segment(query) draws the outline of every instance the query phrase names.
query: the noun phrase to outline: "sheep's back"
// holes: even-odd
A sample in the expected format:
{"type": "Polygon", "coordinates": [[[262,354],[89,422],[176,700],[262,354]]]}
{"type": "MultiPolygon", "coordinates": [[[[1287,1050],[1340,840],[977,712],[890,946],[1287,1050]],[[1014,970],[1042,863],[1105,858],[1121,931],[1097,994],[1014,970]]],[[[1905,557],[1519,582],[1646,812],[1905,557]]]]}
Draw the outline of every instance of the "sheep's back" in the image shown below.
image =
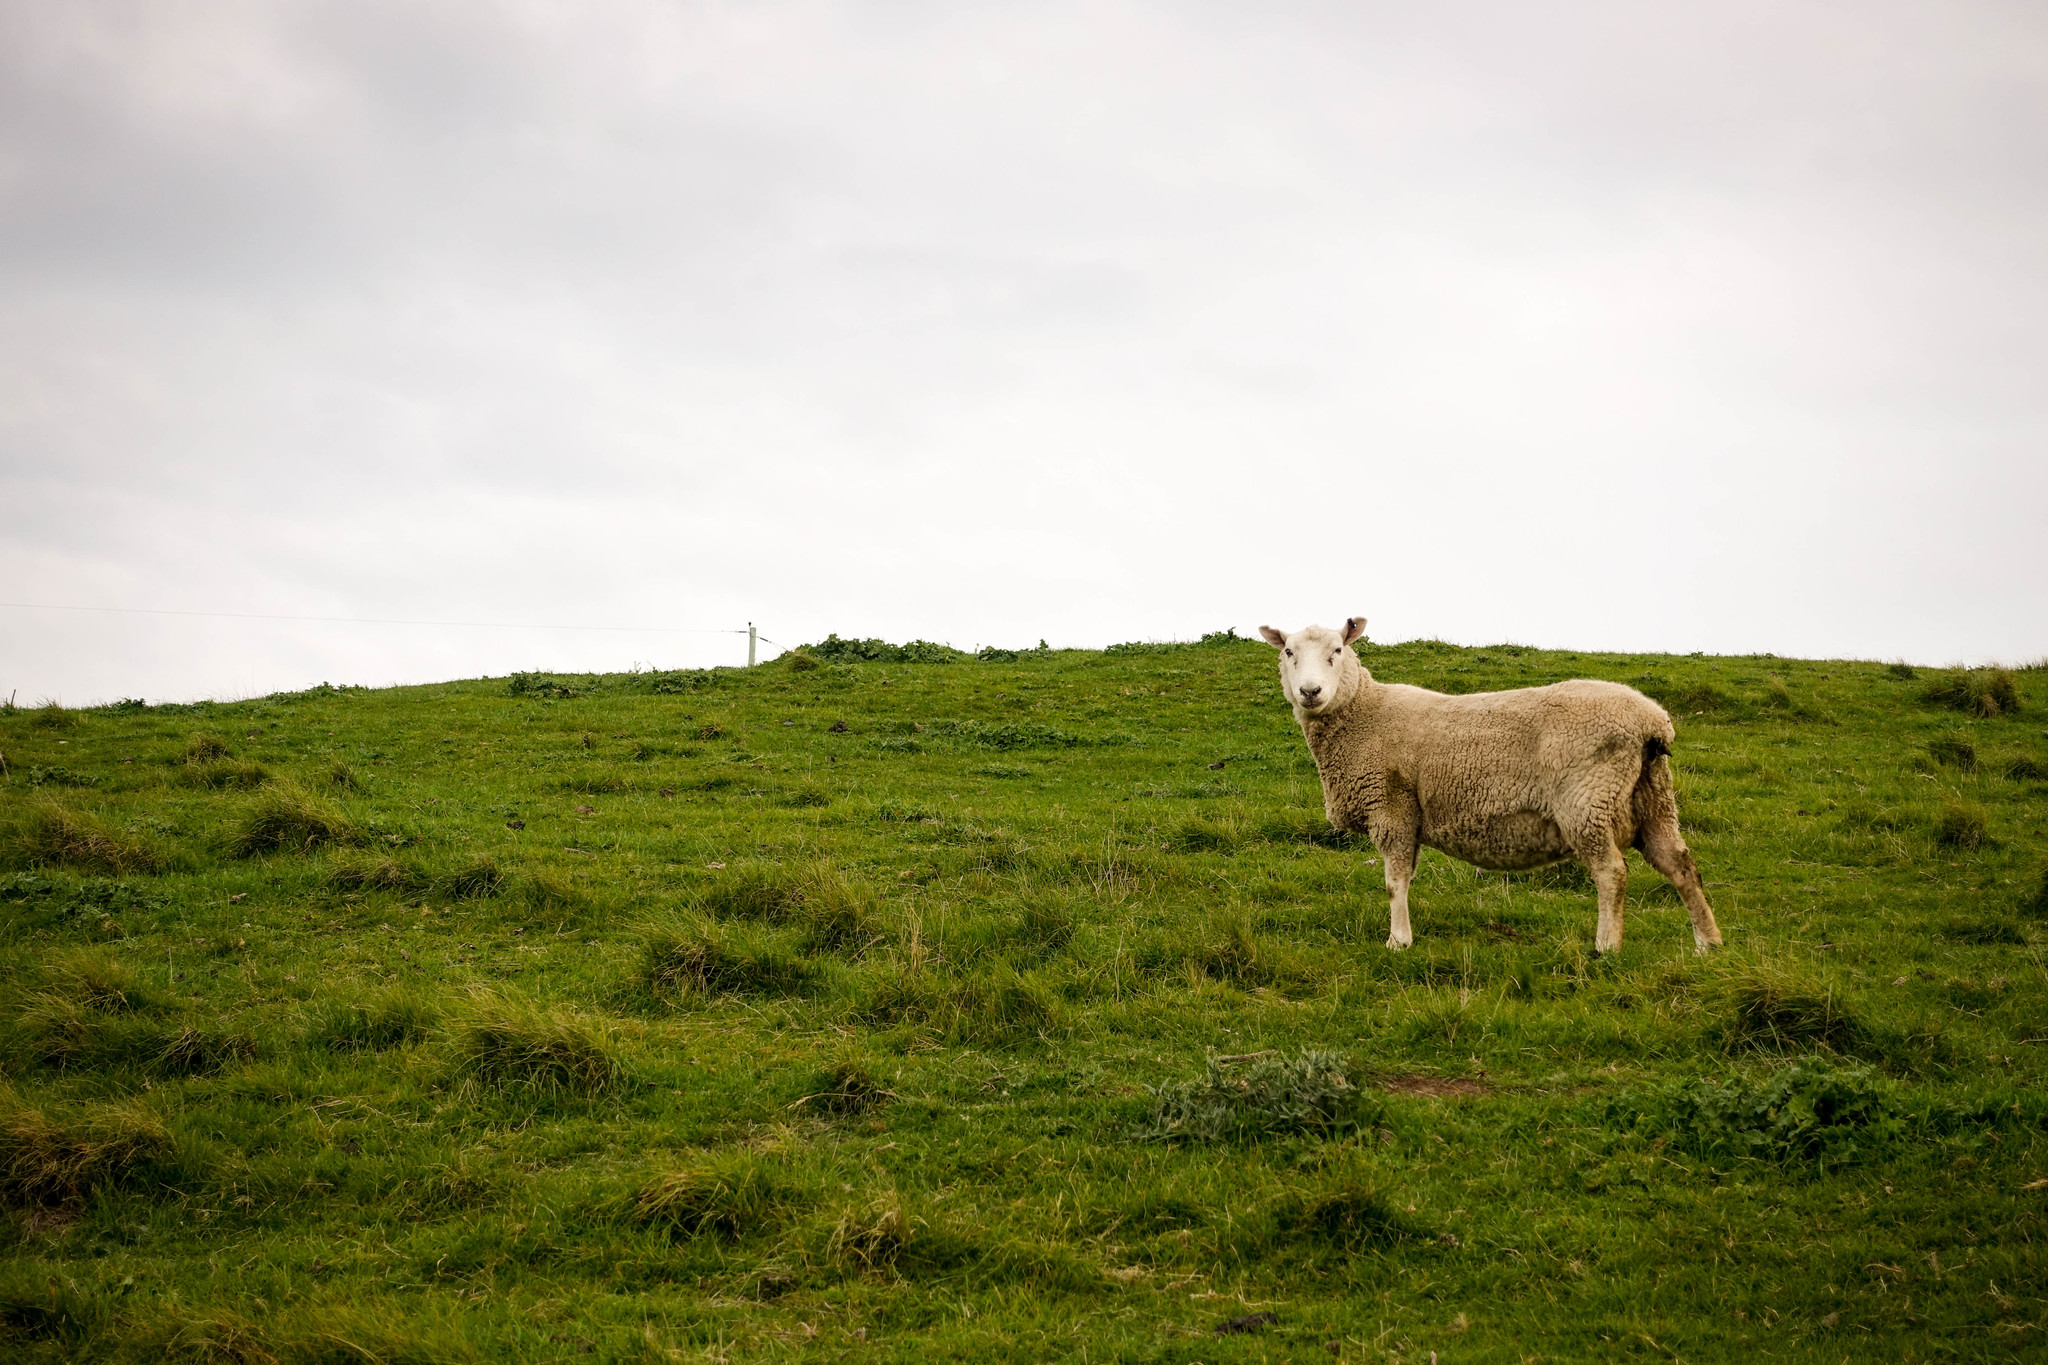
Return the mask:
{"type": "Polygon", "coordinates": [[[1654,737],[1670,743],[1674,733],[1668,715],[1651,699],[1625,685],[1595,680],[1574,680],[1547,686],[1502,692],[1447,695],[1396,683],[1381,689],[1382,714],[1374,729],[1382,737],[1387,765],[1411,775],[1426,800],[1452,801],[1465,808],[1503,811],[1550,808],[1560,793],[1588,786],[1604,788],[1623,778],[1632,785],[1640,769],[1644,741],[1654,737]]]}

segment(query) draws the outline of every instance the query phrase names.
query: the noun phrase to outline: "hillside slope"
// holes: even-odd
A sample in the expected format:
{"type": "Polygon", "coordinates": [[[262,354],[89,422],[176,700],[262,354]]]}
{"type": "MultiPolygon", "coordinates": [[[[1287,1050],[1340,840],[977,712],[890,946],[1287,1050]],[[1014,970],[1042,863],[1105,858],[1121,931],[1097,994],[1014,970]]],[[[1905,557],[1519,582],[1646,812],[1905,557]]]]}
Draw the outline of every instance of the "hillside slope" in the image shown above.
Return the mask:
{"type": "Polygon", "coordinates": [[[1215,637],[1205,644],[881,663],[840,648],[751,670],[495,679],[376,691],[325,688],[236,704],[0,713],[0,1066],[0,1338],[12,1358],[311,1360],[621,1359],[1346,1360],[2041,1358],[2048,1171],[2047,691],[2039,674],[1935,674],[1867,663],[1585,654],[1418,643],[1361,650],[1377,677],[1464,692],[1594,675],[1637,684],[1674,710],[1681,810],[1730,947],[1700,961],[1670,889],[1634,855],[1626,948],[1595,960],[1591,883],[1573,866],[1503,877],[1424,854],[1411,953],[1384,950],[1386,900],[1370,848],[1332,834],[1265,646],[1215,637]]]}

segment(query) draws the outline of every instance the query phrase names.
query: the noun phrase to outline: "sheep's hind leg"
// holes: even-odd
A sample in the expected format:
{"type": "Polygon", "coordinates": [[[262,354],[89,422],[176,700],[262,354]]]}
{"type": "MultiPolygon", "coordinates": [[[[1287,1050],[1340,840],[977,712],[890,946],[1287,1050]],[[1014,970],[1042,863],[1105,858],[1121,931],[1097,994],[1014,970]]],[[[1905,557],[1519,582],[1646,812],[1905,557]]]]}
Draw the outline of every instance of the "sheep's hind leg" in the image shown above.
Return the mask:
{"type": "Polygon", "coordinates": [[[1671,882],[1688,908],[1694,933],[1696,952],[1703,954],[1723,944],[1714,915],[1705,895],[1698,868],[1673,819],[1669,822],[1643,830],[1639,845],[1647,861],[1671,882]]]}
{"type": "Polygon", "coordinates": [[[1591,873],[1598,891],[1598,918],[1595,947],[1599,954],[1617,952],[1622,944],[1627,873],[1625,860],[1609,832],[1603,829],[1579,844],[1575,851],[1591,873]]]}
{"type": "Polygon", "coordinates": [[[1635,842],[1647,861],[1671,882],[1690,912],[1696,951],[1702,954],[1723,944],[1711,907],[1705,897],[1701,875],[1681,833],[1668,762],[1660,756],[1648,764],[1633,796],[1637,834],[1635,842]]]}
{"type": "Polygon", "coordinates": [[[1412,842],[1392,842],[1381,846],[1387,888],[1390,896],[1390,932],[1387,942],[1388,949],[1401,950],[1411,946],[1413,939],[1408,902],[1409,889],[1415,869],[1418,849],[1412,842]]]}

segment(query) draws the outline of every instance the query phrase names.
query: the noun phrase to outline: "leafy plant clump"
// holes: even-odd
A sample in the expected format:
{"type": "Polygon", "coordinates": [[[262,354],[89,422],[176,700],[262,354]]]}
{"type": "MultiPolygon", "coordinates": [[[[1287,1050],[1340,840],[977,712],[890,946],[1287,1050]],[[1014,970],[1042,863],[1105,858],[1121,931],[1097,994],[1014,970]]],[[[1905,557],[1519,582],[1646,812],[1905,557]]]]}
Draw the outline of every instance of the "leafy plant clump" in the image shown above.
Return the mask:
{"type": "Polygon", "coordinates": [[[1290,1057],[1277,1053],[1241,1059],[1210,1057],[1204,1078],[1158,1088],[1150,1135],[1160,1139],[1190,1141],[1244,1140],[1295,1133],[1328,1134],[1354,1129],[1377,1113],[1354,1080],[1350,1061],[1340,1053],[1306,1048],[1290,1057]]]}
{"type": "Polygon", "coordinates": [[[578,691],[550,676],[534,673],[516,673],[510,676],[507,689],[508,694],[517,697],[532,697],[545,699],[572,698],[579,695],[578,691]]]}
{"type": "Polygon", "coordinates": [[[824,663],[951,663],[971,657],[964,652],[945,645],[923,640],[913,640],[901,646],[879,639],[842,639],[834,632],[821,642],[798,646],[794,652],[824,663]]]}
{"type": "Polygon", "coordinates": [[[1932,705],[1985,718],[2014,714],[2022,709],[2024,699],[2013,674],[2004,668],[1951,669],[1927,686],[1922,693],[1923,700],[1932,705]]]}
{"type": "Polygon", "coordinates": [[[1757,1081],[1740,1076],[1678,1080],[1655,1090],[1609,1102],[1608,1123],[1637,1136],[1665,1141],[1677,1149],[1710,1161],[1762,1161],[1782,1164],[1809,1163],[1828,1168],[1873,1158],[1897,1142],[1906,1126],[1875,1073],[1865,1067],[1842,1067],[1802,1060],[1757,1081]]]}
{"type": "Polygon", "coordinates": [[[227,842],[227,853],[239,859],[274,852],[307,852],[322,846],[349,845],[364,843],[364,833],[338,806],[293,784],[280,783],[269,788],[245,814],[227,842]]]}

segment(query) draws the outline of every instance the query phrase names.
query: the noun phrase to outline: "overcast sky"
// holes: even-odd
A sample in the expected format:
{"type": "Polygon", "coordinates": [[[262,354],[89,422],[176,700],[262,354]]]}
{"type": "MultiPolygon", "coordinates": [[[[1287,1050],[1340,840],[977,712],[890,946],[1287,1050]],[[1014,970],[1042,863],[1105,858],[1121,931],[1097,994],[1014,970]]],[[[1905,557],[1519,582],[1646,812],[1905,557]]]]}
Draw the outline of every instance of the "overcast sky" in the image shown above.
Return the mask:
{"type": "Polygon", "coordinates": [[[28,700],[241,696],[324,681],[380,684],[510,671],[742,662],[747,621],[784,645],[837,633],[978,643],[1088,645],[1367,615],[1374,638],[1951,661],[2048,655],[2048,9],[2034,3],[913,3],[0,3],[0,598],[12,604],[665,630],[570,632],[0,608],[0,687],[28,700]]]}

